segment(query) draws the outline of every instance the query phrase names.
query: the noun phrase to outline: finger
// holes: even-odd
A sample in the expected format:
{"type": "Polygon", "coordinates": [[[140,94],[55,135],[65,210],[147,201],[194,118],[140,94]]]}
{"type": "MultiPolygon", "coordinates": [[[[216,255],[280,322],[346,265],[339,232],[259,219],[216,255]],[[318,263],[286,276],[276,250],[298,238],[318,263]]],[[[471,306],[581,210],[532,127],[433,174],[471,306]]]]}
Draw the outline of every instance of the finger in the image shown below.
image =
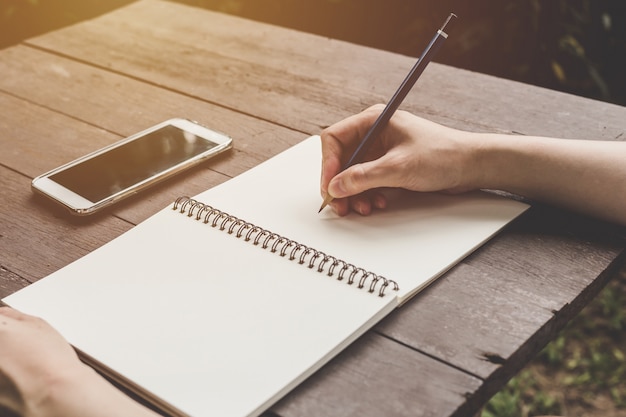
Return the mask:
{"type": "Polygon", "coordinates": [[[361,215],[366,216],[370,215],[375,209],[385,209],[387,205],[387,200],[383,193],[378,190],[370,190],[366,192],[349,198],[350,204],[350,208],[361,215]]]}
{"type": "Polygon", "coordinates": [[[330,204],[329,204],[335,213],[340,216],[344,216],[350,213],[350,210],[349,199],[345,198],[341,199],[336,199],[332,200],[330,204]]]}
{"type": "MultiPolygon", "coordinates": [[[[354,141],[358,141],[358,133],[353,129],[348,126],[332,126],[321,134],[322,157],[321,188],[323,196],[327,191],[327,186],[330,181],[336,174],[340,172],[343,160],[349,152],[347,149],[351,148],[350,142],[354,141]]],[[[346,124],[343,120],[340,124],[346,124]]]]}
{"type": "Polygon", "coordinates": [[[342,165],[349,157],[378,115],[382,106],[373,106],[365,111],[347,118],[325,129],[321,134],[322,158],[321,190],[324,197],[327,192],[327,186],[333,177],[340,172],[342,165]]]}
{"type": "Polygon", "coordinates": [[[371,198],[372,202],[374,208],[379,209],[385,209],[387,206],[387,199],[384,194],[378,191],[377,191],[373,193],[371,198]]]}
{"type": "Polygon", "coordinates": [[[381,105],[375,105],[357,114],[348,117],[340,121],[325,129],[321,134],[324,150],[325,140],[331,140],[339,145],[344,149],[355,148],[373,124],[384,107],[381,105]]]}
{"type": "Polygon", "coordinates": [[[329,193],[336,198],[343,198],[353,196],[369,190],[386,187],[398,187],[402,186],[402,179],[399,175],[401,164],[399,165],[398,158],[387,155],[384,155],[376,160],[357,164],[343,171],[332,179],[328,186],[329,193]]]}
{"type": "Polygon", "coordinates": [[[325,198],[328,192],[328,184],[336,174],[340,171],[341,167],[340,154],[330,153],[327,156],[322,158],[322,163],[320,183],[320,187],[321,195],[325,198]]]}
{"type": "Polygon", "coordinates": [[[350,198],[350,208],[357,213],[363,216],[367,216],[370,215],[373,209],[371,200],[367,194],[362,194],[350,198]]]}

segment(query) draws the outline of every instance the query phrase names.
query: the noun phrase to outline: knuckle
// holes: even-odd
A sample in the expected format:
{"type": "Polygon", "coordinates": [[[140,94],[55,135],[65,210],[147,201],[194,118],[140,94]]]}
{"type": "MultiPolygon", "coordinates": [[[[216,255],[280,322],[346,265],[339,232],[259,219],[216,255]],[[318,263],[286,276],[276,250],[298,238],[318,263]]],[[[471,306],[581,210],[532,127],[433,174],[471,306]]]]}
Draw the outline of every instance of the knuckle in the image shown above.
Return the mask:
{"type": "Polygon", "coordinates": [[[354,166],[347,178],[347,187],[350,191],[355,192],[359,192],[363,190],[369,179],[369,174],[367,170],[365,170],[361,164],[359,164],[354,166]]]}
{"type": "Polygon", "coordinates": [[[377,103],[367,108],[366,111],[372,112],[381,113],[385,107],[385,105],[381,103],[377,103]]]}

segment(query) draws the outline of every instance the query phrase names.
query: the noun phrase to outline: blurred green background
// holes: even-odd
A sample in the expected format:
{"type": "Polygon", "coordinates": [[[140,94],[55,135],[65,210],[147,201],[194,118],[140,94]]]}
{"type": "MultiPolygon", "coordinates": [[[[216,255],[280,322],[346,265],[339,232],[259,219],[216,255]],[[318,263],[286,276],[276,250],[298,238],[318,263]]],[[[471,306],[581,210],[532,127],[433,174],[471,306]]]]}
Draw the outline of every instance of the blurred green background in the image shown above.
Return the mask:
{"type": "MultiPolygon", "coordinates": [[[[361,0],[176,0],[182,3],[211,9],[413,56],[417,56],[450,11],[460,16],[451,31],[452,35],[437,57],[437,61],[455,66],[614,103],[626,105],[626,0],[361,0]]],[[[131,2],[131,0],[0,0],[0,47],[7,46],[24,38],[84,19],[131,2]]]]}
{"type": "MultiPolygon", "coordinates": [[[[180,2],[417,57],[450,11],[460,16],[449,31],[451,36],[437,56],[438,62],[626,106],[626,0],[175,0],[180,2]]],[[[626,269],[624,269],[578,317],[523,370],[485,406],[481,417],[522,417],[545,414],[597,417],[626,417],[626,269]]],[[[132,2],[132,0],[0,0],[0,49],[29,37],[89,18],[132,2]]]]}

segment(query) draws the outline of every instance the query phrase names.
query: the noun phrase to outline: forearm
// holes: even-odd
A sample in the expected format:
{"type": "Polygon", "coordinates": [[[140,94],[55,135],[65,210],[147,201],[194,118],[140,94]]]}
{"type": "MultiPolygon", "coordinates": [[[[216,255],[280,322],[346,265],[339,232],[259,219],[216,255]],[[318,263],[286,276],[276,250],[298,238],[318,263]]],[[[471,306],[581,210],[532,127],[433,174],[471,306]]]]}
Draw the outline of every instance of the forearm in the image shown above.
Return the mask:
{"type": "Polygon", "coordinates": [[[484,135],[477,135],[476,143],[479,149],[475,153],[479,175],[477,181],[478,188],[487,188],[505,190],[535,200],[564,207],[611,221],[626,225],[626,142],[616,142],[571,140],[535,137],[500,135],[496,134],[484,135]]]}

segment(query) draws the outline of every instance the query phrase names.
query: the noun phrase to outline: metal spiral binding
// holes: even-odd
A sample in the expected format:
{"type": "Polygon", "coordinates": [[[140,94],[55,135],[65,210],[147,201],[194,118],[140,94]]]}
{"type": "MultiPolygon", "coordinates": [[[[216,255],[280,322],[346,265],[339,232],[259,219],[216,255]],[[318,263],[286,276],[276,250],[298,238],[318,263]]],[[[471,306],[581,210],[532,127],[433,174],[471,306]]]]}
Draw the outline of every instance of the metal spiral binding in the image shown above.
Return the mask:
{"type": "Polygon", "coordinates": [[[329,277],[337,273],[337,280],[343,280],[347,278],[347,284],[351,285],[356,282],[359,290],[368,286],[368,292],[373,293],[378,290],[378,296],[383,297],[388,286],[392,286],[393,291],[397,291],[399,288],[396,282],[370,272],[312,248],[252,224],[211,206],[185,196],[176,199],[173,205],[173,210],[177,210],[181,213],[186,213],[189,218],[195,216],[195,220],[203,222],[244,240],[251,241],[253,245],[259,245],[263,249],[268,249],[282,257],[287,256],[289,260],[297,260],[299,264],[305,265],[311,269],[316,268],[318,273],[326,272],[329,277]]]}

